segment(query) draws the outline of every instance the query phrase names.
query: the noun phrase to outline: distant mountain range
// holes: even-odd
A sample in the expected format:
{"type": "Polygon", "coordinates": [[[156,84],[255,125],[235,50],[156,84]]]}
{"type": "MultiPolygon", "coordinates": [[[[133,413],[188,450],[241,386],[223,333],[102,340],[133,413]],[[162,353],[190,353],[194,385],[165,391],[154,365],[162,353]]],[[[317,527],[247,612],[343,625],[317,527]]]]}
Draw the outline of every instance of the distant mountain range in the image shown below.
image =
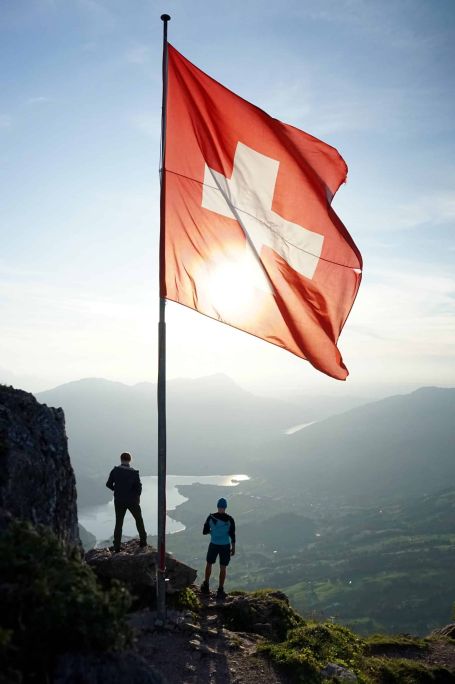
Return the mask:
{"type": "MultiPolygon", "coordinates": [[[[416,630],[423,635],[448,618],[454,587],[453,527],[455,496],[455,389],[427,388],[350,408],[329,418],[326,412],[342,410],[342,404],[333,404],[325,410],[320,396],[294,404],[257,397],[243,390],[225,376],[168,382],[168,472],[178,474],[248,473],[252,478],[226,493],[238,527],[238,550],[229,574],[231,586],[250,589],[275,585],[288,592],[294,605],[306,615],[316,613],[353,625],[364,633],[388,630],[399,632],[416,630]],[[285,434],[288,427],[318,421],[292,434],[285,434]]],[[[156,386],[145,383],[132,387],[103,380],[87,379],[38,394],[39,401],[65,408],[70,455],[76,472],[79,507],[107,500],[111,495],[105,487],[106,476],[122,450],[131,450],[143,475],[156,473],[156,386]]],[[[224,490],[203,484],[182,486],[181,493],[188,499],[173,514],[187,526],[183,532],[168,537],[168,547],[177,557],[195,567],[202,567],[207,541],[201,534],[202,522],[224,490]]]]}
{"type": "Polygon", "coordinates": [[[296,488],[323,496],[335,496],[362,503],[383,497],[393,499],[432,493],[447,486],[455,486],[455,390],[426,387],[406,395],[395,396],[359,407],[312,425],[287,437],[276,439],[273,450],[280,454],[279,462],[273,459],[261,464],[260,473],[287,487],[296,488]]]}
{"type": "MultiPolygon", "coordinates": [[[[335,497],[367,501],[380,497],[394,498],[430,493],[455,483],[455,389],[423,388],[410,394],[395,396],[354,408],[327,418],[327,413],[349,408],[360,400],[350,399],[330,404],[324,417],[322,397],[306,398],[297,404],[256,396],[242,389],[224,374],[202,378],[169,381],[167,386],[168,470],[169,474],[225,474],[241,472],[268,479],[284,489],[298,489],[311,496],[335,497]],[[284,434],[291,426],[315,420],[316,415],[319,421],[293,434],[284,434]]],[[[101,503],[110,497],[104,485],[108,472],[125,450],[133,453],[135,466],[144,474],[156,474],[156,384],[146,383],[130,386],[101,379],[84,379],[37,394],[38,400],[52,406],[61,406],[65,411],[70,454],[77,476],[79,504],[101,503]]]]}
{"type": "MultiPolygon", "coordinates": [[[[248,471],[248,461],[251,453],[256,452],[290,426],[306,421],[305,412],[299,406],[272,399],[257,397],[242,389],[226,376],[216,375],[198,379],[172,380],[167,383],[168,469],[169,474],[225,474],[248,471]]],[[[108,471],[116,464],[122,451],[129,451],[133,454],[135,466],[144,474],[156,474],[157,428],[156,385],[148,382],[130,386],[101,379],[87,379],[63,385],[51,390],[37,394],[38,400],[52,406],[62,407],[65,412],[70,455],[76,472],[80,504],[103,502],[109,494],[104,486],[108,471]]]]}

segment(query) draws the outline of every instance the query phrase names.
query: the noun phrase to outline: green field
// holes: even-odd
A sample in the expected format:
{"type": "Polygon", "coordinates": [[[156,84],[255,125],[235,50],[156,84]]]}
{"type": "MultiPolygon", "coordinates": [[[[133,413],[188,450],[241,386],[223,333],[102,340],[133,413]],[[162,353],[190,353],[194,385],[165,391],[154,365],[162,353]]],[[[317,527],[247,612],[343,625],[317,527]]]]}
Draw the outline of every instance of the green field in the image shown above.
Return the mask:
{"type": "MultiPolygon", "coordinates": [[[[302,501],[302,497],[290,498],[265,481],[251,480],[232,490],[229,511],[236,518],[238,529],[237,554],[229,567],[229,588],[251,590],[267,587],[278,587],[286,592],[295,608],[304,616],[312,616],[351,626],[364,635],[376,632],[427,634],[433,629],[450,621],[452,605],[455,599],[455,535],[452,528],[455,515],[455,489],[399,503],[356,507],[333,501],[302,501]]],[[[201,535],[203,521],[218,497],[218,488],[204,485],[181,488],[189,500],[179,508],[176,515],[187,527],[185,531],[168,537],[168,549],[178,557],[202,572],[208,539],[201,535]]]]}

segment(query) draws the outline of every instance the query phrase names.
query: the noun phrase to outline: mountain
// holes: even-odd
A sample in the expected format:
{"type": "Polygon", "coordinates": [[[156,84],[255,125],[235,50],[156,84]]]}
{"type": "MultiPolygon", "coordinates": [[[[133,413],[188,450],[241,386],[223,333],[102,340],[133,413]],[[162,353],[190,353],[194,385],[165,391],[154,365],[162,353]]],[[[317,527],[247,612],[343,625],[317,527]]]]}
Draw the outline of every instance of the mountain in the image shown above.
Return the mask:
{"type": "Polygon", "coordinates": [[[383,497],[391,499],[431,493],[455,483],[455,389],[426,387],[407,395],[394,396],[353,409],[343,414],[331,417],[293,434],[277,439],[271,450],[281,456],[261,464],[260,472],[276,483],[293,489],[297,487],[311,494],[341,498],[354,502],[366,502],[383,497]]]}
{"type": "MultiPolygon", "coordinates": [[[[289,427],[307,422],[310,417],[308,401],[298,405],[254,395],[242,389],[225,375],[216,375],[203,378],[171,380],[167,384],[168,474],[223,474],[244,472],[266,478],[285,491],[298,489],[312,498],[325,497],[368,502],[377,498],[393,498],[431,493],[455,482],[455,389],[422,388],[410,394],[393,396],[329,417],[292,434],[284,434],[289,427]]],[[[143,474],[156,474],[156,384],[146,383],[130,386],[101,379],[83,379],[37,394],[39,400],[53,406],[61,406],[65,411],[70,452],[78,483],[79,505],[107,501],[109,494],[104,486],[108,472],[123,450],[132,452],[135,464],[143,474]]]]}
{"type": "MultiPolygon", "coordinates": [[[[306,418],[299,407],[282,401],[255,396],[241,388],[225,375],[216,375],[203,378],[172,380],[167,383],[168,474],[225,474],[248,471],[248,464],[251,453],[260,453],[278,434],[294,424],[304,422],[306,418]]],[[[130,451],[134,457],[134,464],[144,474],[156,474],[157,415],[156,406],[156,384],[146,383],[130,386],[101,379],[85,379],[66,384],[37,395],[40,401],[52,406],[62,407],[65,413],[71,458],[76,472],[80,505],[106,500],[105,482],[109,470],[118,462],[121,451],[130,451]]]]}

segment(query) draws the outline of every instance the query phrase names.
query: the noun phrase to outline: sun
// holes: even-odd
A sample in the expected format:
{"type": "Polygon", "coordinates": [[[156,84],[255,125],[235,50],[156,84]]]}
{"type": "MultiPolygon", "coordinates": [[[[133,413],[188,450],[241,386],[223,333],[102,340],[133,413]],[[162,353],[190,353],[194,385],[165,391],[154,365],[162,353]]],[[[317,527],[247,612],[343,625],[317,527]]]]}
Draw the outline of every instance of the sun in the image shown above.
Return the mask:
{"type": "Polygon", "coordinates": [[[243,249],[232,255],[221,254],[211,260],[207,270],[206,279],[207,292],[212,307],[219,318],[227,323],[238,325],[246,321],[253,321],[260,315],[264,302],[264,298],[269,298],[272,292],[270,284],[258,260],[250,250],[243,249]]]}

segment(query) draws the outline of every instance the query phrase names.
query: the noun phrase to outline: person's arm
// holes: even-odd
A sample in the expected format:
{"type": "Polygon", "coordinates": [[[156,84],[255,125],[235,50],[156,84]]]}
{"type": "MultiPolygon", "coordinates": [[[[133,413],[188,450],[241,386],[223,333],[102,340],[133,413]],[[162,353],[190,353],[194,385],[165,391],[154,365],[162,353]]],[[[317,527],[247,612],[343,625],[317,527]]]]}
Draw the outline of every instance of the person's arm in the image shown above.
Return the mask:
{"type": "Polygon", "coordinates": [[[206,520],[204,524],[203,531],[203,535],[211,534],[210,533],[210,528],[209,523],[210,515],[209,515],[206,520]]]}
{"type": "Polygon", "coordinates": [[[116,469],[112,469],[112,470],[106,483],[106,487],[113,491],[115,486],[114,471],[116,469]]]}
{"type": "Polygon", "coordinates": [[[137,480],[135,483],[135,492],[136,492],[138,496],[140,496],[142,492],[142,485],[139,474],[139,471],[137,471],[137,480]]]}
{"type": "Polygon", "coordinates": [[[236,535],[235,530],[235,522],[233,518],[231,516],[230,521],[230,525],[229,534],[231,538],[231,556],[234,556],[235,554],[236,535]]]}

